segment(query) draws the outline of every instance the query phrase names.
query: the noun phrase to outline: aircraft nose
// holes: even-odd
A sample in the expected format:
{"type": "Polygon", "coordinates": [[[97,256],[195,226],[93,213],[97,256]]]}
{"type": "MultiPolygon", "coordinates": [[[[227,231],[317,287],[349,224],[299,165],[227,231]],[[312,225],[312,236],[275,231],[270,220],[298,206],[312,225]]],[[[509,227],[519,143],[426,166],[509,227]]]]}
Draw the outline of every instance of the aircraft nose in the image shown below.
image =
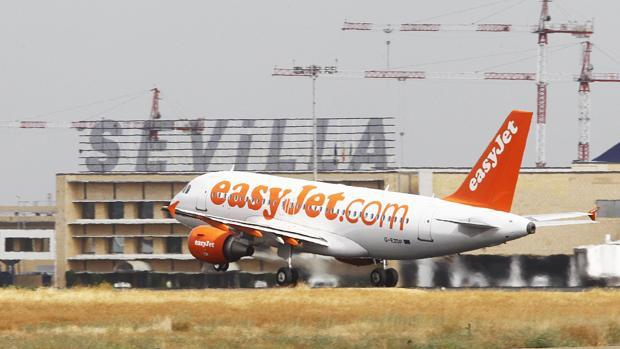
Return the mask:
{"type": "Polygon", "coordinates": [[[177,206],[180,202],[180,200],[176,199],[176,197],[171,200],[171,201],[168,205],[168,210],[172,218],[175,218],[176,214],[176,208],[177,206]]]}

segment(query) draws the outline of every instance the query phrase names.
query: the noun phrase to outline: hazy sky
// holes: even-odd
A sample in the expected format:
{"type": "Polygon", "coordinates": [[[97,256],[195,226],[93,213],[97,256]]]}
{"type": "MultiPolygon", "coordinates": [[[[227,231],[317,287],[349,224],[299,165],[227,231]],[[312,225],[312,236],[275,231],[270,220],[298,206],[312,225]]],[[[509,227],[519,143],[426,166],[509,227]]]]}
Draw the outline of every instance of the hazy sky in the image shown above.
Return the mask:
{"type": "MultiPolygon", "coordinates": [[[[0,121],[35,119],[53,121],[147,118],[150,108],[149,89],[156,85],[162,90],[161,110],[164,118],[275,117],[310,116],[310,80],[301,78],[272,78],[272,67],[310,64],[331,65],[337,58],[340,70],[357,71],[386,67],[385,34],[378,32],[341,32],[343,20],[383,23],[496,23],[535,24],[541,7],[538,0],[416,1],[137,1],[74,1],[4,1],[0,3],[0,121]],[[75,107],[109,99],[80,109],[75,107]],[[480,7],[471,11],[458,11],[470,7],[480,7]]],[[[405,133],[405,166],[471,166],[511,108],[535,110],[535,86],[533,82],[468,81],[439,80],[396,82],[355,79],[324,78],[318,80],[318,116],[395,116],[405,133]]],[[[536,35],[528,33],[475,33],[469,32],[415,33],[390,33],[392,68],[449,72],[485,70],[528,72],[536,71],[536,35]]],[[[0,145],[3,172],[0,203],[14,203],[17,196],[30,200],[43,199],[48,192],[54,192],[54,173],[78,171],[77,132],[66,129],[28,130],[1,128],[0,145]]],[[[552,23],[595,18],[593,63],[596,72],[620,72],[619,2],[611,0],[586,1],[558,0],[551,3],[552,23]]],[[[577,154],[577,83],[551,83],[548,100],[548,165],[567,167],[577,154]]],[[[594,157],[619,141],[620,84],[593,84],[592,101],[592,153],[594,157]]],[[[560,34],[550,36],[549,72],[578,73],[582,39],[560,34]]],[[[535,159],[534,137],[532,132],[523,165],[533,166],[535,159]]]]}

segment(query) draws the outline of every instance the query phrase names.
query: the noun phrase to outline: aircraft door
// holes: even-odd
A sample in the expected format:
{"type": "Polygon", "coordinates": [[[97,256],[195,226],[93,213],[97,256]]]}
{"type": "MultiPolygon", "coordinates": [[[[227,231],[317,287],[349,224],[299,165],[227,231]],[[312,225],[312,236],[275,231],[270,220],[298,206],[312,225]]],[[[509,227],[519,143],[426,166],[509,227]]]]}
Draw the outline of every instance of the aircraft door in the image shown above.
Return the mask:
{"type": "Polygon", "coordinates": [[[196,198],[196,209],[202,211],[207,211],[207,206],[208,194],[206,190],[203,192],[198,194],[196,198]]]}
{"type": "Polygon", "coordinates": [[[432,207],[425,210],[418,221],[418,239],[422,241],[433,242],[432,235],[432,229],[431,229],[435,208],[432,207]]]}

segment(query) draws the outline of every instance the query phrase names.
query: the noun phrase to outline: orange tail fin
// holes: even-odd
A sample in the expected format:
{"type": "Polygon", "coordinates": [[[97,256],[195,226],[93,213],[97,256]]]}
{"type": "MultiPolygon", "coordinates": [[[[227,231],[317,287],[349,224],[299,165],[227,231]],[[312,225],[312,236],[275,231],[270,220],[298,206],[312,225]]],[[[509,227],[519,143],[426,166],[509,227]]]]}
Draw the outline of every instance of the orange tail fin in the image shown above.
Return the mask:
{"type": "Polygon", "coordinates": [[[532,112],[514,110],[509,115],[482,155],[457,191],[444,199],[449,201],[509,212],[511,207],[529,131],[532,117],[532,112]]]}

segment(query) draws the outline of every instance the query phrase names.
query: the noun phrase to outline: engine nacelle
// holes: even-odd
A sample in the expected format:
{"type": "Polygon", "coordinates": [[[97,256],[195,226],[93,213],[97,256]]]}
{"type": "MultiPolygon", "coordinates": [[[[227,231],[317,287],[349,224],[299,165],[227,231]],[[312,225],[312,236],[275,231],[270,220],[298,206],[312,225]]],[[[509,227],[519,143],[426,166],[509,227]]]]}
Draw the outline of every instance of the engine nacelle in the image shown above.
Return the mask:
{"type": "Polygon", "coordinates": [[[188,237],[188,247],[192,255],[199,260],[214,264],[222,264],[236,261],[245,256],[250,256],[254,253],[254,249],[250,244],[238,239],[231,232],[222,230],[208,225],[204,225],[193,228],[188,237]]]}

